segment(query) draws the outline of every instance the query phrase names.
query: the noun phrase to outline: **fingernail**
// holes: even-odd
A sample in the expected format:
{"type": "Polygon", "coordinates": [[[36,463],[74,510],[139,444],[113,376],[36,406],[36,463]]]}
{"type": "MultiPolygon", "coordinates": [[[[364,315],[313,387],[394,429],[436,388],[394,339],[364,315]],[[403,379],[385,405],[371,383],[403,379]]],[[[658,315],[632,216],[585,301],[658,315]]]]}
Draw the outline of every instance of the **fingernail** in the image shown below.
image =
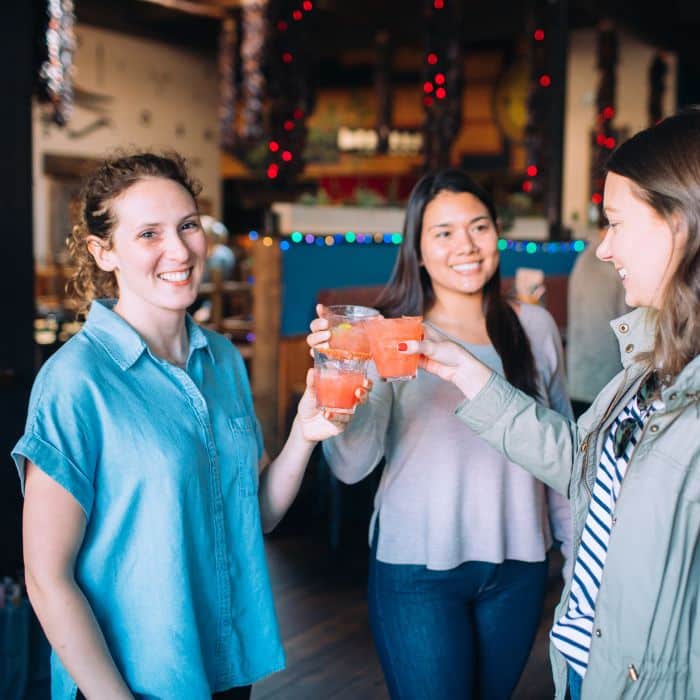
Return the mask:
{"type": "Polygon", "coordinates": [[[399,342],[397,347],[399,351],[405,351],[409,348],[408,347],[407,343],[403,342],[399,342]]]}

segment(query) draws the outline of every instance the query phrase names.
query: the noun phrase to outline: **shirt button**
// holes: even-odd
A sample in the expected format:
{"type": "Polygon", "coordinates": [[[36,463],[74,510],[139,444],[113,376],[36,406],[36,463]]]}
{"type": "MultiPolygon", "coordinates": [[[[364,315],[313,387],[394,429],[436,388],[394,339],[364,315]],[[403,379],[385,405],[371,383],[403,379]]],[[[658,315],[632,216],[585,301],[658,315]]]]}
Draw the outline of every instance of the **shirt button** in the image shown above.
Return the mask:
{"type": "Polygon", "coordinates": [[[586,439],[582,444],[580,449],[582,453],[586,453],[586,452],[588,448],[588,439],[586,439]]]}
{"type": "Polygon", "coordinates": [[[625,347],[625,351],[626,353],[630,353],[634,351],[634,346],[633,344],[629,344],[625,347]]]}
{"type": "Polygon", "coordinates": [[[624,334],[628,332],[629,330],[629,325],[626,323],[621,323],[618,328],[619,332],[624,334]]]}
{"type": "Polygon", "coordinates": [[[600,628],[597,628],[595,632],[596,637],[600,638],[602,636],[602,632],[600,628]]]}
{"type": "Polygon", "coordinates": [[[678,395],[676,392],[670,393],[669,400],[674,401],[675,401],[678,395]]]}
{"type": "Polygon", "coordinates": [[[654,433],[658,432],[659,428],[660,427],[656,424],[655,424],[650,427],[650,432],[654,433]]]}
{"type": "Polygon", "coordinates": [[[616,525],[617,521],[617,517],[615,516],[613,516],[612,519],[612,525],[616,525]]]}

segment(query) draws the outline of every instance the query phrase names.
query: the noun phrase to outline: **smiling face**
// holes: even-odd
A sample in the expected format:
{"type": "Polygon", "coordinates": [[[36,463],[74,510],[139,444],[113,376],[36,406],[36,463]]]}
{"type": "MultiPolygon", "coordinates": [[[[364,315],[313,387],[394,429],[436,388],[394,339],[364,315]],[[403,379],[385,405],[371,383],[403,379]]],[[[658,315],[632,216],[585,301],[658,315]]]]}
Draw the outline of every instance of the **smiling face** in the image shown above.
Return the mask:
{"type": "Polygon", "coordinates": [[[196,298],[206,256],[206,239],[200,225],[196,204],[189,192],[177,182],[165,178],[149,177],[140,180],[121,193],[110,205],[116,223],[112,233],[112,246],[106,249],[103,241],[91,236],[88,246],[99,267],[115,274],[119,290],[119,299],[115,309],[125,318],[134,322],[141,322],[171,314],[183,315],[196,298]]]}
{"type": "Polygon", "coordinates": [[[632,181],[611,171],[606,178],[604,194],[604,209],[609,223],[608,230],[596,253],[600,260],[612,263],[620,275],[625,291],[625,301],[630,306],[641,306],[659,309],[667,283],[677,267],[688,234],[675,218],[670,223],[636,194],[632,181]]]}
{"type": "Polygon", "coordinates": [[[484,286],[496,272],[499,261],[497,228],[485,204],[471,193],[445,191],[440,192],[426,205],[423,216],[420,243],[421,261],[431,279],[435,295],[438,299],[445,294],[482,294],[484,286]]]}

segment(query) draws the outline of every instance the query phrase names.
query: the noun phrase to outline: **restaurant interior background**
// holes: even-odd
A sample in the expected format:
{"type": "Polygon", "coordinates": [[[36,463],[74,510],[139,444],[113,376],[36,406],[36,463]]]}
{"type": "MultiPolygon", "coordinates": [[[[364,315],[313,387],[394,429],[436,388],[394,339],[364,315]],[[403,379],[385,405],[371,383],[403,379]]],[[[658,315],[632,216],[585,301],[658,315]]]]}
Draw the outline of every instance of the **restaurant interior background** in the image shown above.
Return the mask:
{"type": "MultiPolygon", "coordinates": [[[[201,209],[226,223],[237,259],[234,280],[213,279],[202,292],[212,302],[211,326],[227,334],[240,348],[249,365],[257,407],[270,449],[278,446],[309,362],[303,339],[316,300],[368,299],[389,274],[400,238],[403,205],[412,185],[426,168],[447,164],[462,166],[494,190],[505,225],[502,244],[504,272],[510,283],[518,266],[544,269],[548,284],[547,301],[565,336],[565,279],[596,217],[600,194],[599,164],[617,141],[684,105],[700,102],[700,4],[692,0],[629,5],[622,0],[552,0],[473,2],[449,0],[86,0],[29,0],[0,7],[3,108],[0,126],[2,157],[0,195],[5,222],[0,249],[6,267],[0,278],[2,341],[0,348],[0,528],[0,576],[16,576],[20,568],[20,493],[9,451],[23,429],[30,386],[40,364],[80,327],[63,290],[69,267],[64,244],[80,179],[103,154],[118,147],[169,148],[181,151],[204,186],[201,209]]],[[[342,517],[338,515],[339,487],[324,485],[330,504],[317,519],[333,547],[342,547],[342,517]]],[[[318,495],[318,476],[310,471],[308,489],[318,495]]],[[[292,512],[300,519],[314,510],[298,508],[292,512]]]]}

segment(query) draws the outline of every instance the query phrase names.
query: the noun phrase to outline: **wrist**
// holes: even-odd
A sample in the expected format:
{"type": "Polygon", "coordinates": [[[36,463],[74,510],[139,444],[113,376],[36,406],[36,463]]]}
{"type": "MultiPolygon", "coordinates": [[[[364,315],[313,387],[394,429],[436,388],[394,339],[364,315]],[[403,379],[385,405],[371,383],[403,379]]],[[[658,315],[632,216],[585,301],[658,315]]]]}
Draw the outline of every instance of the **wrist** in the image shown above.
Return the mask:
{"type": "Polygon", "coordinates": [[[314,419],[313,417],[306,418],[298,412],[297,413],[294,419],[290,433],[290,437],[293,437],[312,450],[319,441],[315,438],[311,438],[307,437],[304,428],[305,425],[310,425],[314,419]]]}
{"type": "Polygon", "coordinates": [[[465,396],[469,400],[473,399],[486,385],[492,376],[493,372],[490,368],[480,362],[475,362],[460,366],[456,372],[454,377],[453,382],[457,387],[465,396]]]}

